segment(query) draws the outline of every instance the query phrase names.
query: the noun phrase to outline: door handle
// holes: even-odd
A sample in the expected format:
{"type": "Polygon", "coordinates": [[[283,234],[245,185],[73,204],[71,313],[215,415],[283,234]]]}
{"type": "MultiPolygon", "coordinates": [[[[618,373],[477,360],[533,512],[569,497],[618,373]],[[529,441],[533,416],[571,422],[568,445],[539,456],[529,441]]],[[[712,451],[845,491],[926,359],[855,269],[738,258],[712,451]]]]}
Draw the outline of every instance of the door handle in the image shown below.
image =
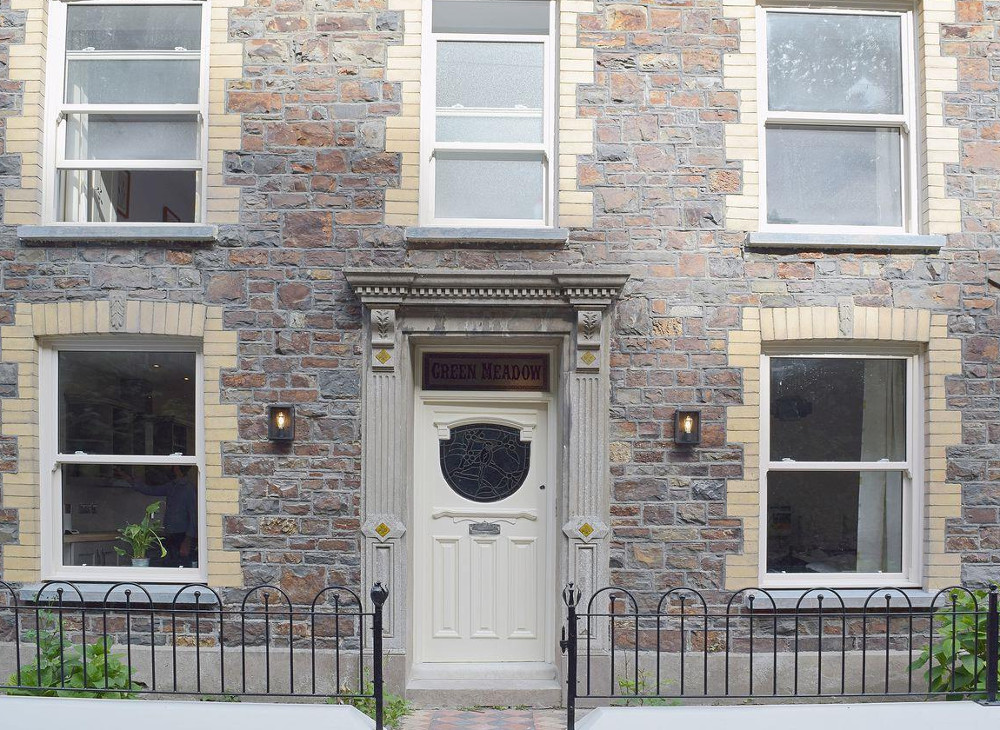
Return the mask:
{"type": "Polygon", "coordinates": [[[541,484],[539,487],[540,490],[545,490],[546,486],[545,484],[541,484]]]}

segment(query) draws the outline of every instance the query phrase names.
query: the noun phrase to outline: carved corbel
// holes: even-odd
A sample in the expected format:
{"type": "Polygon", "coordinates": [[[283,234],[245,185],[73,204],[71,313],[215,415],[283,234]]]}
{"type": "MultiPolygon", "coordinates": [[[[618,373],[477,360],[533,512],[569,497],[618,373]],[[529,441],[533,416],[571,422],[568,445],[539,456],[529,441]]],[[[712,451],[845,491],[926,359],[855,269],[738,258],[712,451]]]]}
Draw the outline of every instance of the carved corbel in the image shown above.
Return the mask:
{"type": "Polygon", "coordinates": [[[370,310],[371,360],[372,369],[378,371],[391,371],[395,370],[396,354],[395,348],[396,322],[396,311],[392,309],[379,308],[370,310]]]}
{"type": "Polygon", "coordinates": [[[604,315],[601,309],[577,309],[576,343],[576,371],[581,372],[598,372],[601,365],[602,353],[604,315]]]}

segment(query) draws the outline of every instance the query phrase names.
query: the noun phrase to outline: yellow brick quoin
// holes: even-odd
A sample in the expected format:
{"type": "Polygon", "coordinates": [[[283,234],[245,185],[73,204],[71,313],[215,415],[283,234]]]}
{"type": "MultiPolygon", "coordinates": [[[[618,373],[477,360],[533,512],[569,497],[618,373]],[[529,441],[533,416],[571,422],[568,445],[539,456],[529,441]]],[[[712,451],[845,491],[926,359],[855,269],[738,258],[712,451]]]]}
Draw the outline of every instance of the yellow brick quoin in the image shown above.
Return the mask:
{"type": "MultiPolygon", "coordinates": [[[[21,114],[6,117],[6,152],[22,154],[20,187],[4,189],[4,224],[11,225],[37,225],[43,223],[43,152],[45,63],[47,46],[49,0],[12,0],[12,9],[26,11],[25,42],[10,46],[9,74],[11,80],[25,83],[21,114]]],[[[223,102],[210,93],[208,117],[207,198],[204,202],[205,222],[212,224],[234,224],[239,222],[239,190],[223,184],[224,152],[241,149],[241,114],[226,114],[223,102]]],[[[211,5],[209,52],[209,88],[204,90],[224,89],[228,81],[242,78],[243,73],[243,49],[241,43],[228,43],[228,21],[230,8],[243,7],[245,0],[214,0],[211,5]]]]}
{"type": "MultiPolygon", "coordinates": [[[[557,41],[558,48],[557,159],[549,162],[558,166],[555,194],[558,226],[584,228],[593,226],[593,192],[580,190],[577,169],[579,157],[593,153],[594,121],[578,117],[576,98],[577,86],[595,82],[594,50],[579,46],[577,20],[578,13],[596,13],[595,0],[565,0],[559,4],[557,41]]],[[[417,225],[419,220],[420,123],[421,93],[420,77],[423,19],[422,4],[417,0],[388,0],[389,10],[402,11],[404,19],[403,44],[388,47],[385,79],[401,84],[402,113],[386,119],[386,151],[401,154],[401,178],[399,191],[388,191],[385,207],[385,224],[402,226],[417,225]]]]}
{"type": "MultiPolygon", "coordinates": [[[[916,65],[918,92],[915,101],[920,129],[916,141],[920,169],[914,177],[921,205],[918,233],[945,234],[961,232],[961,213],[959,199],[946,196],[945,172],[949,165],[958,165],[961,161],[958,129],[947,125],[944,110],[944,94],[958,89],[958,67],[956,59],[942,56],[940,42],[942,26],[956,22],[956,0],[930,0],[917,4],[915,30],[918,59],[916,65]]],[[[757,232],[759,225],[759,176],[758,99],[763,90],[756,89],[758,81],[757,29],[756,0],[725,0],[723,7],[724,16],[739,22],[740,42],[738,52],[723,54],[723,88],[740,92],[737,120],[725,124],[724,143],[728,159],[741,162],[743,166],[743,185],[741,194],[726,195],[726,219],[728,229],[757,232]]]]}
{"type": "MultiPolygon", "coordinates": [[[[143,301],[127,301],[124,328],[112,330],[109,300],[66,303],[16,304],[14,324],[0,328],[0,362],[18,364],[18,397],[3,400],[0,412],[0,435],[17,439],[18,470],[2,475],[3,506],[18,512],[19,542],[3,546],[0,577],[9,582],[37,581],[48,576],[41,575],[40,494],[38,412],[38,363],[39,339],[81,335],[137,334],[199,338],[204,353],[205,385],[203,396],[205,422],[213,427],[205,429],[205,483],[210,525],[221,526],[222,515],[239,513],[239,484],[236,478],[222,476],[222,442],[237,439],[237,406],[221,402],[220,371],[237,367],[236,333],[222,329],[222,309],[199,304],[143,301]]],[[[207,536],[209,585],[235,587],[242,585],[240,553],[223,549],[221,529],[209,529],[207,536]]]]}
{"type": "Polygon", "coordinates": [[[947,336],[947,315],[933,315],[927,310],[854,306],[843,322],[837,307],[744,308],[742,329],[729,332],[728,364],[741,369],[745,388],[743,405],[727,406],[727,442],[744,447],[744,466],[742,475],[727,481],[727,516],[744,520],[743,554],[727,555],[725,588],[733,590],[756,586],[760,580],[759,550],[760,476],[757,460],[760,454],[760,414],[758,393],[750,392],[750,383],[759,392],[761,357],[766,346],[775,343],[843,342],[906,342],[925,349],[924,406],[925,421],[924,466],[923,585],[933,591],[961,582],[960,555],[945,552],[945,520],[961,517],[961,486],[945,481],[947,449],[962,442],[962,412],[947,409],[944,391],[944,376],[961,374],[961,341],[947,336]]]}

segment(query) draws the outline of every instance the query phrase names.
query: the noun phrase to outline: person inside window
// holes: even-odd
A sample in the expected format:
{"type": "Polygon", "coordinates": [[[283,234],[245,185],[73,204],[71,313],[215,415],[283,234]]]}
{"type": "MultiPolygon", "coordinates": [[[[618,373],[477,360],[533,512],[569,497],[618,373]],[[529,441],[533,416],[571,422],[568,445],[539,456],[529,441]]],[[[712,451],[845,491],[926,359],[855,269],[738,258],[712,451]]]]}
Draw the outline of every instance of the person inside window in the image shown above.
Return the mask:
{"type": "Polygon", "coordinates": [[[121,469],[115,474],[133,489],[145,495],[164,498],[165,506],[162,513],[163,533],[163,542],[167,555],[153,563],[161,567],[196,567],[198,555],[198,508],[196,470],[193,466],[174,465],[169,468],[171,476],[165,481],[155,484],[147,483],[142,477],[131,477],[121,469]]]}

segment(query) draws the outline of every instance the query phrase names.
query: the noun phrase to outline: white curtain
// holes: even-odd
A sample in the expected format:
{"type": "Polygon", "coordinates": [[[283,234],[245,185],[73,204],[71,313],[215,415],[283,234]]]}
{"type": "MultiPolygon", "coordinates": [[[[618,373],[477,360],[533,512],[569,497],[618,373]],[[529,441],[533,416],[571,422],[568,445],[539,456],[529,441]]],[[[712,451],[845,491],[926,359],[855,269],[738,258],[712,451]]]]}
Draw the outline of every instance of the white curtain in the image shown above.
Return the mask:
{"type": "MultiPolygon", "coordinates": [[[[899,472],[868,472],[861,473],[858,509],[857,563],[856,570],[860,572],[896,572],[900,571],[902,490],[899,472]]],[[[901,367],[898,360],[867,360],[865,364],[862,424],[862,461],[877,461],[881,459],[902,460],[905,448],[905,367],[901,367]]]]}

